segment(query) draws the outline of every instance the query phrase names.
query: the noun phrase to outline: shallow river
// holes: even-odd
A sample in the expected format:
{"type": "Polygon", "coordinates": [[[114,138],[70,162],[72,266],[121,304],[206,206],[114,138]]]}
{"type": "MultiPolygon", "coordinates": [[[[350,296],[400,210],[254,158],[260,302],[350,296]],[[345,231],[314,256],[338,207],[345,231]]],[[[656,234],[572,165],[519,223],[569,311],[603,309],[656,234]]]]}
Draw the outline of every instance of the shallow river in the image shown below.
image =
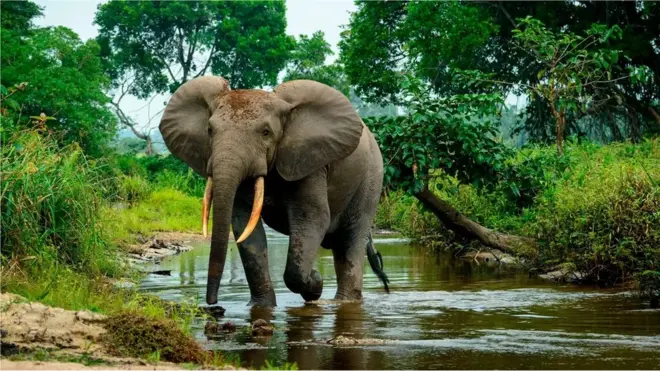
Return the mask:
{"type": "MultiPolygon", "coordinates": [[[[452,261],[451,257],[434,255],[422,248],[409,246],[397,239],[377,239],[376,244],[383,257],[386,272],[391,279],[391,294],[387,294],[366,263],[363,303],[306,305],[300,296],[289,292],[282,279],[286,259],[288,238],[269,230],[269,253],[271,276],[274,282],[278,305],[273,311],[252,310],[248,307],[249,291],[236,246],[231,243],[219,295],[219,303],[227,310],[220,322],[231,321],[239,327],[236,333],[205,336],[203,320],[194,324],[195,336],[210,349],[221,349],[227,357],[237,359],[245,366],[260,368],[267,359],[277,365],[295,361],[301,369],[660,369],[660,311],[646,309],[632,292],[595,290],[550,284],[492,266],[463,261],[452,261]],[[258,318],[266,318],[276,326],[273,337],[255,339],[242,329],[258,318]],[[339,335],[360,339],[388,340],[381,344],[356,346],[334,346],[325,342],[339,335]]],[[[141,284],[142,288],[169,300],[204,300],[209,247],[205,245],[183,254],[168,258],[153,269],[172,270],[171,276],[150,275],[141,284]]],[[[321,299],[333,299],[336,288],[331,251],[323,250],[318,259],[317,268],[324,278],[324,292],[321,299]]]]}

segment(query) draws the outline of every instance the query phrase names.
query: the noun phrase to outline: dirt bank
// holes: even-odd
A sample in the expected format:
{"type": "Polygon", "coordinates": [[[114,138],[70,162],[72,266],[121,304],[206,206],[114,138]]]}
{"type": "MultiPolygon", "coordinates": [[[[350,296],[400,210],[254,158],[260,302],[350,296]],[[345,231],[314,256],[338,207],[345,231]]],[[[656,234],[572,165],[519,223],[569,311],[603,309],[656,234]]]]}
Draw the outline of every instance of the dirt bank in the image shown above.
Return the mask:
{"type": "MultiPolygon", "coordinates": [[[[194,243],[206,242],[210,243],[210,237],[205,238],[200,234],[175,232],[157,232],[151,236],[137,236],[140,243],[129,246],[128,255],[134,262],[155,261],[171,255],[175,255],[182,252],[191,250],[194,243]]],[[[230,232],[230,240],[233,240],[233,236],[230,232]]]]}
{"type": "MultiPolygon", "coordinates": [[[[126,357],[116,357],[105,342],[108,317],[87,311],[73,311],[51,307],[35,302],[27,302],[25,298],[9,293],[0,293],[0,320],[2,357],[0,361],[0,370],[16,369],[184,369],[180,365],[168,362],[148,362],[142,359],[126,357]]],[[[221,369],[234,370],[232,365],[223,365],[221,369]]]]}
{"type": "Polygon", "coordinates": [[[180,368],[174,364],[161,362],[156,364],[150,364],[140,359],[114,357],[108,354],[101,341],[101,337],[106,331],[102,325],[105,316],[87,311],[73,311],[51,307],[35,302],[28,302],[22,297],[9,293],[1,293],[0,298],[0,328],[2,332],[1,344],[3,357],[0,369],[68,369],[91,368],[151,369],[180,368]],[[92,361],[99,364],[93,367],[85,367],[82,363],[66,362],[74,359],[92,361]],[[28,359],[38,351],[43,361],[28,359]]]}
{"type": "Polygon", "coordinates": [[[174,369],[179,370],[185,369],[174,364],[119,364],[86,365],[72,362],[46,361],[12,361],[5,359],[0,359],[0,369],[5,370],[90,370],[170,370],[174,369]]]}

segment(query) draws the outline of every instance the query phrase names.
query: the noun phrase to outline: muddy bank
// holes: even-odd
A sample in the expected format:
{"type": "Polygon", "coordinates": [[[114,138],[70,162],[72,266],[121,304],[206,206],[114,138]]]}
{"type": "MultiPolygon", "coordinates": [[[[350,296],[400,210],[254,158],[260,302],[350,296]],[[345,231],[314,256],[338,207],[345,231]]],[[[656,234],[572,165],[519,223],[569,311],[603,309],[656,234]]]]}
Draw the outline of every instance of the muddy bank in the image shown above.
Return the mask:
{"type": "MultiPolygon", "coordinates": [[[[138,358],[126,357],[118,357],[111,347],[107,340],[115,332],[109,332],[108,322],[113,318],[87,311],[74,311],[52,307],[36,302],[29,302],[23,297],[9,293],[1,293],[0,298],[0,315],[2,370],[9,369],[182,369],[175,363],[161,361],[151,362],[138,358]]],[[[222,369],[236,369],[232,366],[224,365],[222,369]]]]}
{"type": "MultiPolygon", "coordinates": [[[[196,243],[205,242],[210,243],[210,237],[206,238],[201,234],[174,232],[158,232],[151,236],[137,236],[139,243],[129,246],[127,256],[134,262],[149,262],[158,261],[165,257],[178,254],[193,249],[192,244],[196,243]]],[[[230,233],[230,240],[233,240],[233,234],[230,233]]]]}
{"type": "Polygon", "coordinates": [[[9,293],[1,293],[0,298],[0,327],[2,331],[2,369],[76,369],[83,368],[83,364],[61,361],[68,359],[92,359],[97,363],[101,363],[98,368],[122,368],[148,369],[179,368],[174,364],[167,363],[149,364],[141,359],[115,357],[108,353],[102,342],[102,337],[106,332],[102,324],[106,317],[89,311],[73,311],[47,306],[37,302],[28,302],[23,297],[9,293]],[[48,356],[59,360],[47,361],[21,360],[22,355],[28,355],[38,351],[47,351],[48,356]],[[13,360],[5,357],[19,358],[13,360]]]}
{"type": "Polygon", "coordinates": [[[71,362],[49,361],[13,361],[5,359],[0,359],[0,369],[5,370],[109,370],[107,369],[116,370],[183,370],[184,368],[174,364],[113,364],[91,365],[86,365],[79,363],[71,362]]]}
{"type": "MultiPolygon", "coordinates": [[[[137,236],[139,243],[129,246],[128,253],[129,258],[134,262],[149,262],[158,261],[168,256],[175,255],[193,249],[192,244],[203,242],[210,242],[210,236],[206,238],[201,234],[192,233],[170,232],[158,232],[151,236],[137,236]]],[[[377,237],[391,237],[400,236],[399,232],[381,229],[375,229],[372,234],[377,237]]],[[[229,241],[234,241],[234,235],[230,231],[229,241]]]]}

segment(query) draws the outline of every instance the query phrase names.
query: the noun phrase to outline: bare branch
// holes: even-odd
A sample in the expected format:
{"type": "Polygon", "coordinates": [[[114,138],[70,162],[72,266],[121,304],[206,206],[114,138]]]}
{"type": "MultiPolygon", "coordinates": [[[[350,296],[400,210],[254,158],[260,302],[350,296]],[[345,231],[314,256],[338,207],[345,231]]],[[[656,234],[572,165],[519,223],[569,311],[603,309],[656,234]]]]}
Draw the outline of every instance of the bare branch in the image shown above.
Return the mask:
{"type": "Polygon", "coordinates": [[[214,55],[215,51],[215,41],[210,51],[210,54],[204,66],[200,71],[200,72],[195,75],[195,77],[203,76],[206,72],[207,68],[209,67],[214,55]]]}

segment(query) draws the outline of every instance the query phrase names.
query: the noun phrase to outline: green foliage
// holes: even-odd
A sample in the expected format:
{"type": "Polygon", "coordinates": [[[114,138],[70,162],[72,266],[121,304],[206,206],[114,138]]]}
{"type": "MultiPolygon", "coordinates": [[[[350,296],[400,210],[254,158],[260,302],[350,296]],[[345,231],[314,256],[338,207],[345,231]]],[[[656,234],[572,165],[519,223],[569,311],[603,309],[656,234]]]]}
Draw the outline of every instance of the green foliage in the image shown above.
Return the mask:
{"type": "MultiPolygon", "coordinates": [[[[443,96],[471,93],[523,93],[522,85],[534,86],[545,78],[538,73],[543,69],[550,71],[529,47],[519,48],[513,42],[517,25],[514,20],[532,15],[545,25],[548,32],[561,38],[568,35],[588,35],[594,31],[610,39],[607,53],[597,52],[603,46],[583,44],[579,47],[601,60],[600,67],[609,70],[615,83],[582,85],[583,94],[595,98],[589,104],[588,116],[596,118],[591,124],[613,131],[612,139],[618,140],[617,135],[639,139],[643,133],[658,125],[648,107],[658,107],[660,91],[658,64],[659,53],[654,45],[660,20],[660,4],[649,1],[612,3],[579,1],[533,2],[390,2],[356,1],[357,11],[352,14],[349,26],[342,34],[340,53],[347,77],[359,95],[371,102],[400,102],[399,72],[412,71],[417,77],[433,86],[433,92],[443,96]],[[508,82],[512,85],[482,85],[454,79],[457,70],[473,70],[492,75],[495,80],[508,82]],[[618,51],[619,57],[614,60],[612,50],[618,51]]],[[[525,129],[532,139],[543,140],[554,137],[554,132],[545,130],[555,122],[546,101],[537,100],[526,107],[525,129]]],[[[567,135],[577,134],[579,128],[573,124],[574,119],[569,117],[567,135]]]]}
{"type": "Polygon", "coordinates": [[[660,270],[646,270],[636,275],[636,278],[639,283],[639,288],[641,293],[646,296],[650,298],[650,304],[652,308],[657,308],[659,304],[660,292],[660,270]]]}
{"type": "Polygon", "coordinates": [[[126,74],[134,74],[136,79],[129,93],[144,99],[157,92],[172,92],[182,83],[194,77],[210,73],[228,78],[233,88],[250,88],[266,85],[275,85],[278,72],[284,67],[293,44],[292,38],[286,35],[285,5],[283,1],[198,2],[178,1],[156,2],[129,2],[112,0],[99,6],[95,21],[99,28],[98,42],[102,45],[108,73],[117,84],[126,74]],[[203,60],[198,62],[201,55],[203,60]]]}
{"type": "Polygon", "coordinates": [[[194,172],[184,163],[173,156],[169,155],[165,156],[147,156],[139,157],[132,155],[118,155],[115,160],[117,168],[122,174],[132,177],[139,177],[148,181],[156,189],[174,189],[194,197],[202,197],[205,187],[206,180],[194,172]]]}
{"type": "Polygon", "coordinates": [[[494,120],[489,118],[495,115],[501,102],[496,95],[478,94],[457,95],[445,98],[435,98],[418,79],[408,75],[403,78],[402,87],[407,101],[406,114],[402,116],[375,118],[366,118],[365,122],[375,135],[384,157],[386,186],[401,187],[414,193],[419,192],[431,176],[433,170],[440,169],[451,174],[455,174],[459,180],[481,186],[493,182],[510,153],[509,149],[497,140],[497,132],[494,120]]]}
{"type": "Polygon", "coordinates": [[[139,176],[128,176],[124,175],[119,177],[119,196],[121,199],[127,201],[130,205],[144,200],[149,197],[152,191],[152,186],[143,178],[139,176]]]}
{"type": "Polygon", "coordinates": [[[660,147],[658,141],[648,141],[638,146],[616,145],[601,148],[587,144],[580,147],[578,151],[571,149],[573,160],[571,171],[566,173],[537,200],[535,207],[536,222],[529,226],[529,233],[537,236],[542,245],[540,252],[544,263],[550,265],[568,262],[574,265],[576,270],[587,273],[592,280],[607,284],[616,283],[631,277],[633,273],[649,270],[658,270],[658,258],[660,254],[660,188],[657,182],[660,177],[660,147]]]}
{"type": "Polygon", "coordinates": [[[2,54],[0,61],[2,68],[0,91],[2,95],[2,136],[4,144],[13,131],[35,127],[29,116],[43,114],[52,118],[42,122],[42,130],[57,134],[62,144],[77,142],[87,154],[97,157],[104,153],[105,146],[116,132],[116,119],[104,105],[110,101],[104,92],[110,82],[104,75],[99,56],[100,46],[94,41],[83,42],[71,29],[63,27],[31,28],[31,17],[39,14],[32,2],[8,2],[9,6],[3,2],[2,54]]]}
{"type": "MultiPolygon", "coordinates": [[[[512,184],[505,175],[491,188],[476,188],[470,184],[464,184],[455,177],[439,170],[429,184],[429,189],[474,221],[499,231],[536,238],[538,242],[538,265],[543,268],[568,267],[587,274],[586,279],[605,285],[617,284],[634,278],[639,280],[640,288],[648,293],[658,289],[653,278],[658,270],[660,250],[660,140],[656,139],[637,144],[612,144],[603,146],[593,144],[568,142],[564,156],[558,156],[553,147],[535,146],[518,150],[514,156],[507,160],[507,168],[523,178],[517,180],[518,184],[528,183],[533,192],[525,192],[532,198],[522,209],[507,195],[512,184]]],[[[380,227],[398,230],[418,241],[446,247],[464,246],[466,241],[460,241],[429,212],[423,211],[415,198],[401,191],[393,191],[382,199],[375,223],[380,227]]]]}
{"type": "Polygon", "coordinates": [[[287,81],[301,79],[307,79],[317,81],[333,87],[345,94],[348,98],[350,91],[350,87],[344,74],[342,66],[336,63],[326,66],[325,61],[327,57],[333,54],[330,44],[324,38],[324,33],[321,31],[317,31],[310,37],[301,34],[291,54],[283,81],[287,81]]]}
{"type": "Polygon", "coordinates": [[[43,9],[31,1],[20,0],[22,1],[8,1],[0,3],[0,11],[2,14],[0,21],[1,26],[3,30],[10,30],[26,32],[33,28],[33,19],[43,14],[43,9]]]}
{"type": "Polygon", "coordinates": [[[122,245],[129,245],[135,242],[135,235],[151,236],[155,231],[199,233],[201,229],[201,213],[202,203],[200,198],[192,197],[172,189],[155,190],[148,198],[126,209],[120,211],[105,209],[104,218],[108,220],[108,225],[111,226],[110,231],[113,240],[122,245]]]}
{"type": "Polygon", "coordinates": [[[74,144],[60,148],[51,140],[33,132],[18,132],[2,148],[2,253],[3,261],[13,258],[21,258],[34,265],[60,264],[70,266],[75,270],[95,274],[117,274],[119,268],[115,256],[115,250],[109,241],[99,215],[104,204],[102,193],[107,184],[101,177],[94,162],[87,159],[79,146],[74,144]]]}

